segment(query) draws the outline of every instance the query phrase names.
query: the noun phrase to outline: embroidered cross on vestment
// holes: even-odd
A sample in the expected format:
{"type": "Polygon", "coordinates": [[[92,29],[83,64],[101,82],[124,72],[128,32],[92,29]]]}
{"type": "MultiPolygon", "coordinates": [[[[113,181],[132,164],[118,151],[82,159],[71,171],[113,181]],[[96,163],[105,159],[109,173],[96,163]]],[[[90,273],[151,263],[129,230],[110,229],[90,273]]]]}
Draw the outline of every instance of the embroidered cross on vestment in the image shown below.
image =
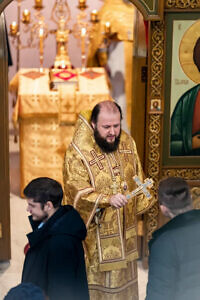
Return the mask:
{"type": "Polygon", "coordinates": [[[92,166],[96,164],[97,164],[98,168],[101,170],[104,168],[101,162],[101,159],[102,161],[105,157],[105,155],[103,154],[99,155],[98,156],[94,150],[91,150],[90,152],[93,158],[91,161],[89,161],[90,166],[92,166]]]}

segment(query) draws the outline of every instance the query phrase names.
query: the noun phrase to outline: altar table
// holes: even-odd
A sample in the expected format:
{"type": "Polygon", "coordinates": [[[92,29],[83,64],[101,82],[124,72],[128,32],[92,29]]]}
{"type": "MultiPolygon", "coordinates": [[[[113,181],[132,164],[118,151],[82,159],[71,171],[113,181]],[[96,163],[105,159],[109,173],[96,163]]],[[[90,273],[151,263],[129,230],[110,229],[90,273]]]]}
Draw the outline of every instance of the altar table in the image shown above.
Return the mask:
{"type": "Polygon", "coordinates": [[[83,110],[92,109],[95,104],[104,100],[110,99],[109,89],[105,72],[103,68],[86,68],[88,69],[59,70],[56,76],[64,79],[64,83],[57,83],[58,90],[51,90],[49,86],[49,69],[43,69],[42,72],[37,69],[20,69],[11,81],[9,85],[10,91],[17,93],[17,100],[14,111],[13,118],[14,124],[19,123],[20,162],[20,188],[22,197],[24,187],[34,178],[43,176],[52,178],[63,184],[62,173],[64,154],[72,138],[74,130],[74,126],[79,112],[83,110]]]}

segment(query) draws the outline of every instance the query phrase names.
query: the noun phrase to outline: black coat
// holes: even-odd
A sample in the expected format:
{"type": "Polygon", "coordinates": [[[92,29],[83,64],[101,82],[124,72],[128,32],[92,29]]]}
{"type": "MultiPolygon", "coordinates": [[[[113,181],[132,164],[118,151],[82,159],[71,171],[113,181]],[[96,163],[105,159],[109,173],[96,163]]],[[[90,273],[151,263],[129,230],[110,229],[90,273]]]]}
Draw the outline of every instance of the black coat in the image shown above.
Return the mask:
{"type": "Polygon", "coordinates": [[[149,244],[149,249],[150,253],[149,260],[149,277],[147,287],[147,295],[146,300],[200,300],[200,210],[193,210],[182,214],[178,215],[154,233],[152,239],[149,244]]]}
{"type": "Polygon", "coordinates": [[[30,282],[41,287],[48,296],[50,300],[64,300],[71,299],[75,300],[80,299],[88,300],[89,299],[84,257],[84,253],[82,243],[86,236],[86,228],[81,218],[76,210],[71,206],[67,205],[65,206],[61,206],[45,224],[39,230],[37,227],[39,222],[34,222],[30,216],[30,221],[34,231],[27,235],[30,246],[25,259],[22,277],[22,282],[30,282]]]}

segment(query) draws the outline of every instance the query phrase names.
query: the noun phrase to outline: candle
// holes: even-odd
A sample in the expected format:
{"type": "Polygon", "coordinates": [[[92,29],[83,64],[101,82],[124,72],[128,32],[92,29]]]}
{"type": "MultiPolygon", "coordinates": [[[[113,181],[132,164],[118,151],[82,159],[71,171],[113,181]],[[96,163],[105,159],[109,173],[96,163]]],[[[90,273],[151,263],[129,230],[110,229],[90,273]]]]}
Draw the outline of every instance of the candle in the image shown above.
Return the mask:
{"type": "Polygon", "coordinates": [[[23,12],[22,17],[22,22],[25,23],[29,23],[30,21],[30,11],[27,9],[26,8],[23,12]]]}
{"type": "Polygon", "coordinates": [[[18,25],[15,21],[11,23],[10,26],[10,33],[13,37],[14,36],[17,34],[18,30],[18,25]]]}
{"type": "Polygon", "coordinates": [[[40,53],[42,56],[43,52],[43,44],[44,32],[43,28],[40,28],[39,33],[39,43],[40,53]]]}
{"type": "Polygon", "coordinates": [[[106,22],[104,28],[106,34],[110,34],[111,30],[110,26],[110,22],[106,22]]]}
{"type": "Polygon", "coordinates": [[[42,0],[35,0],[35,8],[42,8],[43,6],[42,0]]]}
{"type": "Polygon", "coordinates": [[[93,10],[92,11],[90,17],[90,21],[93,22],[97,22],[98,20],[98,13],[96,9],[95,9],[93,10]]]}
{"type": "Polygon", "coordinates": [[[85,54],[85,40],[86,32],[86,28],[82,27],[84,28],[81,28],[81,48],[82,54],[85,54]]]}
{"type": "Polygon", "coordinates": [[[83,9],[85,9],[87,7],[86,4],[86,0],[79,0],[79,3],[78,8],[83,9]]]}

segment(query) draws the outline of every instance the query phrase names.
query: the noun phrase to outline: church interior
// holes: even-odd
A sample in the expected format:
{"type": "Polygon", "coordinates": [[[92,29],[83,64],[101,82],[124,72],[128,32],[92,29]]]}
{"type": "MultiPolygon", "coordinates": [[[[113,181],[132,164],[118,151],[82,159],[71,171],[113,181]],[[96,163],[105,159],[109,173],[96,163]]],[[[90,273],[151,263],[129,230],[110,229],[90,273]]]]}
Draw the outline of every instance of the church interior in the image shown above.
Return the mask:
{"type": "MultiPolygon", "coordinates": [[[[113,99],[120,105],[123,114],[122,129],[134,138],[145,176],[152,179],[154,183],[152,189],[155,199],[157,198],[157,188],[160,179],[169,176],[180,176],[186,180],[191,188],[195,208],[200,208],[200,147],[199,140],[200,124],[197,116],[197,109],[188,114],[192,119],[184,122],[192,126],[192,137],[186,136],[184,127],[173,133],[173,124],[179,120],[179,104],[183,96],[200,82],[200,74],[193,60],[195,45],[200,33],[199,18],[200,6],[197,1],[143,0],[7,0],[0,0],[1,17],[0,22],[0,54],[1,120],[0,134],[2,140],[0,177],[1,206],[0,213],[0,300],[4,297],[8,290],[20,282],[24,255],[23,249],[26,243],[26,234],[30,229],[27,217],[26,202],[23,196],[23,189],[34,178],[44,176],[51,177],[63,184],[62,168],[65,150],[71,142],[78,114],[84,110],[92,109],[100,101],[113,99]]],[[[168,221],[161,213],[156,202],[147,213],[138,218],[138,241],[139,253],[138,268],[139,300],[145,299],[148,273],[148,244],[153,232],[168,221]]]]}

